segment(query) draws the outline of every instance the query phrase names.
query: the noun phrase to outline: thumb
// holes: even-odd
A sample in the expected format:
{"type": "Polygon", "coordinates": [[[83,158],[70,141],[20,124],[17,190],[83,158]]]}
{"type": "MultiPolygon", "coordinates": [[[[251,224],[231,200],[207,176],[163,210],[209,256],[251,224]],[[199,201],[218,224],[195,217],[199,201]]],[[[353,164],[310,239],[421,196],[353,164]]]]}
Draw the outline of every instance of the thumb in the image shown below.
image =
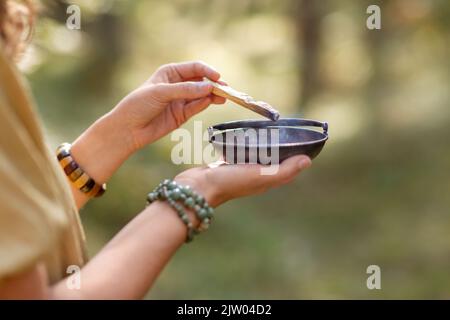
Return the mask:
{"type": "Polygon", "coordinates": [[[212,93],[213,87],[210,83],[204,82],[196,82],[190,81],[188,82],[183,82],[168,84],[159,84],[154,87],[154,93],[158,96],[159,100],[165,102],[169,102],[173,100],[183,99],[190,100],[206,97],[212,93]]]}

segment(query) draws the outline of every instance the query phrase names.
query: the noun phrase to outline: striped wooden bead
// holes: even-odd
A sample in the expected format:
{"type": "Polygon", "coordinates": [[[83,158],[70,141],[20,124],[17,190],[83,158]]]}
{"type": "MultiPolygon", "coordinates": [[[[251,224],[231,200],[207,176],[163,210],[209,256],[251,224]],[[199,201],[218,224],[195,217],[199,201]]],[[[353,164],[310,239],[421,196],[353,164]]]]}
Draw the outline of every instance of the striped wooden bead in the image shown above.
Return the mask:
{"type": "Polygon", "coordinates": [[[81,189],[89,180],[90,178],[84,171],[79,178],[74,181],[73,182],[76,187],[81,190],[81,189]]]}
{"type": "Polygon", "coordinates": [[[60,161],[64,158],[68,156],[70,156],[70,145],[68,144],[62,144],[57,150],[57,157],[58,161],[60,161]]]}
{"type": "Polygon", "coordinates": [[[73,171],[73,172],[68,175],[70,181],[75,182],[83,173],[82,169],[78,167],[78,168],[73,171]]]}
{"type": "Polygon", "coordinates": [[[91,178],[89,178],[88,182],[82,187],[80,189],[82,192],[87,193],[92,190],[92,189],[96,184],[96,182],[91,178]]]}
{"type": "Polygon", "coordinates": [[[99,190],[94,196],[95,197],[99,197],[103,195],[105,193],[106,189],[106,184],[104,184],[106,183],[102,184],[99,190]]]}
{"type": "Polygon", "coordinates": [[[64,166],[62,164],[65,174],[68,176],[70,176],[75,170],[79,168],[77,163],[75,161],[71,161],[70,163],[64,166]]]}

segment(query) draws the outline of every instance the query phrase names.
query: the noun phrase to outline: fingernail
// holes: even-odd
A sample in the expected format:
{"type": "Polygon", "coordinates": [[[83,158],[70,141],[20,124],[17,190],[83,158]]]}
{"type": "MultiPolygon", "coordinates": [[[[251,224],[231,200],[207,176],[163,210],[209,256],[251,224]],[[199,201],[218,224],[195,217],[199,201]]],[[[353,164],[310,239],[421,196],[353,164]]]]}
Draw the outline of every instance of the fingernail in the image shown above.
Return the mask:
{"type": "Polygon", "coordinates": [[[308,168],[311,164],[311,160],[307,157],[302,157],[299,161],[298,163],[299,169],[303,170],[304,169],[308,168]]]}

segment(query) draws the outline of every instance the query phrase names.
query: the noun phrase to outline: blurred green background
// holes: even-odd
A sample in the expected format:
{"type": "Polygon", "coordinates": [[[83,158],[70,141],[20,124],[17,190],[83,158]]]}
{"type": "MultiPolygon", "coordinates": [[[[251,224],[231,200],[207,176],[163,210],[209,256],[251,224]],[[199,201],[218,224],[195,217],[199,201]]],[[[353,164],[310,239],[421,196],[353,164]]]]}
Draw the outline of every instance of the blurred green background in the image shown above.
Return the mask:
{"type": "MultiPolygon", "coordinates": [[[[330,125],[330,139],[313,166],[291,185],[262,195],[233,201],[220,207],[214,224],[209,231],[181,249],[162,274],[146,298],[230,298],[234,299],[383,298],[450,298],[450,75],[449,58],[450,2],[443,0],[342,1],[216,0],[134,0],[73,0],[82,10],[81,31],[70,31],[65,26],[67,2],[43,1],[46,6],[39,21],[33,44],[20,65],[29,78],[53,148],[63,141],[72,141],[97,118],[109,110],[126,94],[145,80],[162,63],[201,59],[217,68],[229,84],[279,108],[283,116],[298,116],[328,121],[330,125]],[[366,7],[377,3],[381,8],[382,30],[366,29],[366,7]],[[373,264],[381,266],[382,290],[367,290],[366,267],[373,264]]],[[[176,144],[167,137],[141,151],[128,161],[111,180],[105,196],[88,204],[81,212],[86,231],[90,255],[94,255],[119,229],[144,207],[145,195],[163,178],[172,177],[187,167],[171,164],[170,149],[176,144]]],[[[221,106],[213,106],[194,118],[208,125],[231,120],[259,117],[231,103],[221,106]]],[[[128,281],[126,274],[113,281],[128,281]]],[[[191,120],[184,128],[193,128],[191,120]]]]}

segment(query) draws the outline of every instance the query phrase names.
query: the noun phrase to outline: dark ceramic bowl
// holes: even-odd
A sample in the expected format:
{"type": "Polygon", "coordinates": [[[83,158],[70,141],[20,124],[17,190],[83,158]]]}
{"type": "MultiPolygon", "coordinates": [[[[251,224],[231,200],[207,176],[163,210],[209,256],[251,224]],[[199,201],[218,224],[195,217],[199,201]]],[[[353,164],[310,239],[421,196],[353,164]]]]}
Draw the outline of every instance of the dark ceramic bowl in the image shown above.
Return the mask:
{"type": "Polygon", "coordinates": [[[292,156],[302,154],[307,155],[312,159],[316,157],[321,151],[328,138],[328,123],[314,120],[286,118],[275,121],[259,120],[235,121],[218,124],[208,128],[209,138],[209,142],[213,145],[217,152],[221,153],[226,161],[230,163],[251,163],[274,164],[279,163],[292,156]],[[322,132],[312,129],[314,127],[322,129],[322,132]]]}

